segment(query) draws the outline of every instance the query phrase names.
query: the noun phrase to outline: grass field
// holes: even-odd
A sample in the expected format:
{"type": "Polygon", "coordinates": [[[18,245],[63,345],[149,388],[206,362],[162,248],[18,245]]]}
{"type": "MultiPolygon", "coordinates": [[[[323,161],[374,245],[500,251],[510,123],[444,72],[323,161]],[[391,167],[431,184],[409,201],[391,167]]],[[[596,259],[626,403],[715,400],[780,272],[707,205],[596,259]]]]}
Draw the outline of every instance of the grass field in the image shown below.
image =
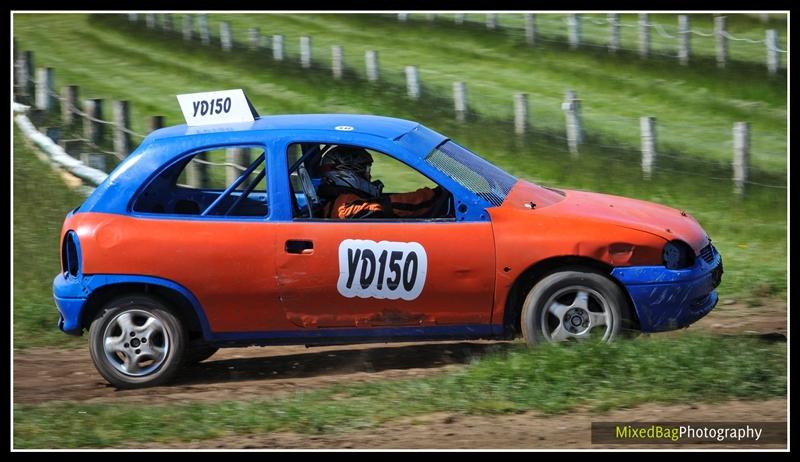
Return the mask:
{"type": "Polygon", "coordinates": [[[14,234],[13,242],[14,260],[14,347],[21,348],[33,346],[56,345],[71,347],[85,344],[84,340],[62,334],[57,327],[58,313],[52,297],[52,280],[60,270],[59,245],[61,227],[67,211],[80,205],[86,196],[66,187],[61,177],[46,164],[38,159],[25,142],[21,132],[14,129],[14,234]]]}
{"type": "MultiPolygon", "coordinates": [[[[723,297],[745,298],[757,304],[764,298],[786,296],[786,189],[750,185],[746,196],[740,199],[731,194],[730,169],[713,159],[720,156],[701,147],[708,140],[689,131],[680,137],[689,151],[661,152],[652,181],[642,180],[637,150],[591,144],[584,147],[578,159],[571,159],[557,133],[537,132],[521,137],[515,136],[510,121],[490,110],[475,112],[465,124],[453,121],[449,96],[429,92],[422,102],[412,102],[405,97],[402,83],[367,84],[354,73],[346,82],[332,82],[327,68],[300,69],[295,62],[276,63],[264,52],[238,51],[232,55],[158,34],[142,33],[122,17],[89,19],[83,15],[15,15],[14,35],[23,49],[35,49],[37,64],[56,68],[56,86],[80,84],[83,97],[131,100],[133,129],[143,133],[145,116],[163,114],[170,125],[181,121],[174,94],[237,87],[243,88],[261,113],[348,112],[381,114],[417,120],[459,141],[515,175],[547,185],[618,194],[662,203],[691,212],[703,225],[724,256],[726,272],[720,291],[723,297]]],[[[561,92],[568,76],[605,98],[610,110],[627,107],[615,100],[640,93],[636,86],[602,76],[619,74],[648,88],[657,78],[677,87],[651,100],[653,111],[671,111],[683,123],[716,120],[727,128],[734,118],[726,111],[740,102],[738,92],[748,92],[748,115],[764,127],[758,130],[785,136],[786,114],[785,83],[745,75],[736,81],[719,72],[645,66],[636,60],[624,59],[609,63],[592,54],[564,54],[562,49],[522,50],[526,57],[559,60],[560,71],[533,79],[526,74],[538,66],[510,56],[517,46],[506,38],[474,37],[462,31],[449,45],[442,45],[442,31],[419,24],[413,33],[401,35],[396,24],[384,18],[357,16],[270,15],[257,18],[263,29],[290,35],[312,29],[318,45],[336,32],[338,43],[384,44],[391,49],[416,50],[416,64],[433,69],[446,53],[459,58],[458,68],[483,79],[494,78],[487,60],[506,60],[507,80],[497,91],[486,89],[487,98],[536,80],[548,81],[561,92]],[[591,67],[597,78],[579,70],[591,67]],[[688,105],[686,112],[669,109],[688,105]],[[714,104],[694,104],[704,98],[714,104]]],[[[29,335],[52,330],[50,283],[58,267],[55,234],[48,245],[41,244],[34,255],[48,255],[27,260],[32,276],[25,279],[28,289],[15,293],[15,308],[34,330],[15,333],[15,346],[50,343],[50,337],[29,335]]],[[[786,145],[776,145],[781,157],[754,156],[753,182],[786,185],[786,145]]],[[[47,198],[54,215],[48,217],[48,229],[59,227],[66,212],[80,201],[60,194],[47,198]]],[[[15,213],[36,209],[31,196],[16,194],[15,213]]],[[[43,243],[36,224],[26,224],[29,236],[17,229],[17,238],[43,243]]],[[[538,113],[534,102],[533,120],[560,124],[563,116],[538,113]]],[[[243,31],[256,17],[232,16],[237,31],[243,31]]],[[[15,180],[33,186],[15,171],[15,180]]],[[[380,59],[389,61],[394,52],[382,54],[380,59]]],[[[211,16],[212,25],[221,19],[211,16]]]]}
{"type": "Polygon", "coordinates": [[[65,403],[15,406],[15,448],[44,448],[110,447],[135,441],[160,442],[200,440],[229,435],[281,431],[308,433],[343,432],[373,427],[389,420],[438,412],[456,412],[470,414],[498,414],[537,410],[549,413],[560,413],[581,407],[597,412],[644,403],[713,402],[739,398],[766,399],[786,395],[786,346],[743,337],[712,337],[688,335],[683,338],[646,338],[609,345],[585,343],[570,346],[552,345],[530,350],[519,344],[477,359],[459,371],[430,378],[335,386],[267,401],[234,401],[143,406],[127,404],[65,403]]]}
{"type": "MultiPolygon", "coordinates": [[[[625,55],[613,57],[593,49],[571,52],[561,45],[544,43],[534,49],[521,44],[512,36],[471,28],[442,27],[422,22],[400,24],[390,18],[371,15],[209,15],[210,30],[217,38],[221,20],[231,21],[235,40],[246,44],[248,27],[258,27],[265,33],[283,33],[288,61],[297,64],[300,35],[312,36],[313,60],[320,68],[330,68],[330,45],[343,45],[346,65],[363,79],[365,49],[378,49],[383,81],[395,85],[385,89],[376,105],[384,113],[394,105],[385,99],[388,90],[404,91],[403,68],[407,65],[419,66],[421,81],[428,91],[448,97],[428,104],[450,115],[452,81],[466,81],[471,109],[496,119],[511,120],[513,92],[529,92],[531,120],[535,129],[563,135],[564,117],[560,107],[566,89],[576,90],[581,100],[586,129],[595,143],[639,147],[638,117],[646,115],[658,117],[658,150],[730,163],[733,122],[745,120],[752,124],[752,157],[754,166],[773,172],[786,171],[786,74],[767,79],[763,66],[733,63],[730,69],[720,70],[710,61],[684,68],[668,60],[645,61],[625,55]]],[[[35,47],[41,53],[55,52],[51,62],[68,79],[76,70],[67,68],[76,60],[87,66],[78,71],[82,74],[101,72],[84,58],[102,50],[110,58],[102,61],[104,86],[112,88],[123,79],[136,79],[131,73],[148,40],[141,24],[134,30],[127,29],[127,20],[101,28],[87,25],[86,16],[58,15],[15,16],[15,34],[23,47],[35,47]]],[[[368,109],[360,101],[329,96],[342,86],[326,78],[315,79],[315,83],[328,89],[298,87],[292,92],[279,94],[275,86],[280,80],[260,78],[276,65],[266,58],[232,80],[282,102],[259,107],[263,113],[276,112],[291,100],[290,107],[304,104],[324,110],[347,111],[368,109]]],[[[171,75],[167,83],[184,84],[176,76],[189,63],[173,54],[186,48],[177,32],[161,54],[148,50],[147,56],[171,75]]],[[[221,53],[206,63],[209,73],[195,66],[192,88],[219,88],[212,74],[224,79],[235,75],[217,71],[230,59],[221,53]]],[[[161,112],[175,104],[164,95],[164,101],[151,98],[144,110],[161,112]]],[[[142,89],[152,86],[155,76],[133,71],[145,79],[142,89]]]]}

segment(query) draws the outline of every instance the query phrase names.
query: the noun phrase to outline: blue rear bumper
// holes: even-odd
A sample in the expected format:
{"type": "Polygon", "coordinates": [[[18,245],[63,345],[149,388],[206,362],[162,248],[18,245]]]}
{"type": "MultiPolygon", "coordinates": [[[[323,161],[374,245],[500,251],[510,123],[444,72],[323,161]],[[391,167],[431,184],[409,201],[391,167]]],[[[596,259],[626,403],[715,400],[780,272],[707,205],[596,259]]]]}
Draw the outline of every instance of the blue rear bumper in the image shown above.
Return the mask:
{"type": "Polygon", "coordinates": [[[611,272],[627,289],[633,302],[643,332],[657,332],[678,329],[689,325],[706,315],[717,305],[718,297],[715,289],[720,283],[723,270],[721,256],[713,247],[710,262],[698,256],[693,267],[679,270],[670,270],[662,266],[618,267],[611,272]]]}

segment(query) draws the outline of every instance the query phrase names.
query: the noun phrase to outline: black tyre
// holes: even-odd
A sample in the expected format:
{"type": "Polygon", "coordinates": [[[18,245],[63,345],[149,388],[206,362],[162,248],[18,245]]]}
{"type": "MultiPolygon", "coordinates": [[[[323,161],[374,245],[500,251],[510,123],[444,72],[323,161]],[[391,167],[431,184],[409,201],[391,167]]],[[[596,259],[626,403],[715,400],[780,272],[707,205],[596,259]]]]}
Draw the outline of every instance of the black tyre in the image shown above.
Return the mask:
{"type": "Polygon", "coordinates": [[[209,358],[220,349],[201,340],[195,340],[190,342],[189,343],[185,351],[184,358],[184,365],[193,365],[201,362],[209,358]]]}
{"type": "Polygon", "coordinates": [[[104,306],[92,323],[90,329],[90,353],[97,370],[108,382],[119,388],[135,388],[159,385],[167,381],[175,374],[182,364],[186,338],[185,328],[162,301],[153,297],[142,295],[128,295],[113,300],[104,306]]]}
{"type": "Polygon", "coordinates": [[[524,302],[521,315],[521,327],[524,338],[529,345],[551,342],[591,339],[610,342],[628,330],[632,322],[627,300],[621,289],[605,275],[589,269],[579,268],[570,268],[549,275],[540,280],[530,291],[524,302]]]}

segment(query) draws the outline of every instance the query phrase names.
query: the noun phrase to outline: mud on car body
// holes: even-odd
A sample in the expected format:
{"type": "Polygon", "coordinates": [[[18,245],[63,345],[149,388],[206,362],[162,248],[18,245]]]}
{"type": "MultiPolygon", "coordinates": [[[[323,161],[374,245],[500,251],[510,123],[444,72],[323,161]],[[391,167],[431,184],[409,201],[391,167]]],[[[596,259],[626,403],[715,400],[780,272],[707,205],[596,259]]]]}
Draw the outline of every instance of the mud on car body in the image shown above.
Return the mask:
{"type": "Polygon", "coordinates": [[[149,135],[64,222],[61,242],[62,270],[53,281],[61,331],[78,336],[88,329],[91,355],[102,376],[117,387],[149,386],[167,381],[181,366],[206,359],[222,346],[297,344],[313,345],[385,341],[523,337],[529,343],[596,338],[609,341],[627,332],[655,332],[685,327],[713,310],[722,273],[722,259],[697,221],[685,212],[643,201],[587,192],[547,188],[511,176],[450,139],[415,122],[378,116],[333,114],[268,116],[206,124],[191,123],[158,130],[149,135]],[[445,191],[426,217],[341,220],[321,218],[322,199],[318,196],[320,157],[332,145],[357,146],[394,163],[393,173],[405,169],[445,191]],[[218,153],[237,152],[244,166],[235,169],[218,153]],[[221,175],[208,170],[221,165],[221,175]]]}

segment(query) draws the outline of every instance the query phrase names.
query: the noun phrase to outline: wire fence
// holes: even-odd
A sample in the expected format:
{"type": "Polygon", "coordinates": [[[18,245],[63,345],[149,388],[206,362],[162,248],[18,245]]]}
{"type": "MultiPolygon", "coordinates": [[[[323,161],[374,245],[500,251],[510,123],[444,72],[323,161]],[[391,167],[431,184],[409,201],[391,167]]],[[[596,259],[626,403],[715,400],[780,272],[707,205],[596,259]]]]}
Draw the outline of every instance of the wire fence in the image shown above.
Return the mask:
{"type": "MultiPolygon", "coordinates": [[[[80,160],[89,166],[109,174],[119,161],[123,161],[148,135],[130,129],[129,107],[127,101],[113,101],[121,104],[120,120],[107,120],[80,109],[77,97],[79,90],[77,86],[71,86],[70,91],[65,93],[75,96],[69,99],[51,89],[53,70],[40,74],[46,76],[45,81],[29,78],[22,80],[15,80],[15,91],[19,89],[18,99],[24,102],[32,102],[37,111],[32,115],[35,121],[49,125],[39,130],[46,132],[48,136],[64,148],[66,153],[80,160]],[[128,141],[116,143],[119,133],[139,140],[135,144],[128,141]],[[112,140],[100,134],[100,126],[112,129],[112,140]],[[22,90],[26,87],[35,89],[33,95],[27,94],[22,90]],[[111,162],[100,156],[107,156],[115,160],[111,162]],[[81,122],[75,122],[73,116],[79,118],[81,122]]],[[[214,162],[195,157],[190,161],[192,165],[200,165],[231,168],[243,172],[246,166],[228,162],[214,162]]],[[[150,120],[151,131],[163,127],[163,116],[152,116],[150,120]]],[[[92,109],[102,107],[102,100],[90,99],[83,103],[92,109]]],[[[195,175],[202,179],[206,175],[195,175]]],[[[199,183],[191,186],[204,186],[199,183]]]]}
{"type": "MultiPolygon", "coordinates": [[[[467,78],[459,66],[432,68],[413,66],[405,67],[414,67],[413,81],[409,79],[400,63],[407,55],[413,64],[413,52],[392,48],[375,52],[380,55],[379,75],[380,85],[388,91],[381,92],[381,96],[391,93],[388,89],[405,93],[409,87],[408,95],[422,102],[433,94],[440,96],[438,110],[451,108],[454,103],[448,94],[452,92],[452,83],[467,78]],[[387,66],[384,61],[394,63],[387,66]]],[[[658,141],[669,150],[713,152],[718,157],[726,143],[730,144],[730,129],[722,129],[700,115],[683,111],[680,120],[691,120],[683,128],[668,118],[659,117],[659,129],[665,135],[658,141]],[[701,143],[686,143],[684,139],[700,139],[701,143]]],[[[331,77],[339,69],[344,68],[363,82],[370,83],[369,72],[358,52],[350,51],[342,61],[343,47],[330,37],[305,35],[309,68],[331,77]],[[333,53],[340,59],[339,64],[331,64],[333,53]]],[[[273,26],[269,27],[276,35],[260,36],[257,30],[234,22],[229,24],[234,50],[258,50],[257,53],[274,54],[275,38],[280,38],[280,62],[302,66],[300,58],[303,54],[302,36],[283,34],[273,26]],[[250,41],[254,30],[257,38],[255,46],[250,41]]],[[[498,93],[493,82],[486,79],[468,81],[467,112],[477,107],[482,114],[505,120],[514,118],[510,111],[511,92],[504,94],[498,93]]],[[[563,114],[560,108],[562,101],[557,95],[540,93],[528,87],[527,91],[531,106],[528,110],[529,126],[555,131],[564,131],[563,114]]],[[[638,145],[639,141],[631,127],[638,126],[640,114],[635,114],[637,106],[625,104],[618,107],[627,111],[629,116],[616,116],[605,111],[602,115],[585,114],[586,126],[612,133],[617,139],[631,145],[638,145]]],[[[765,160],[772,165],[781,164],[780,160],[764,159],[766,151],[774,153],[786,147],[786,136],[771,135],[758,127],[758,136],[754,136],[753,157],[759,161],[765,160]]],[[[218,47],[222,37],[214,34],[226,21],[224,16],[216,20],[209,18],[208,27],[212,38],[209,42],[212,48],[218,47]]],[[[510,57],[497,64],[506,66],[514,60],[510,57]]],[[[607,106],[609,101],[599,101],[607,106]]],[[[432,104],[425,109],[430,112],[432,104]]],[[[623,75],[615,79],[626,79],[623,75]]]]}
{"type": "MultiPolygon", "coordinates": [[[[750,176],[751,171],[750,130],[748,125],[741,126],[729,142],[733,156],[730,162],[686,156],[679,148],[661,145],[656,149],[655,127],[651,127],[652,133],[644,134],[642,118],[604,114],[599,120],[590,110],[584,114],[577,96],[566,96],[564,100],[551,96],[546,98],[556,110],[550,110],[544,118],[538,115],[532,125],[526,98],[523,104],[517,105],[510,120],[489,119],[475,112],[465,100],[459,103],[457,91],[450,97],[447,86],[422,86],[419,77],[425,71],[418,69],[412,82],[410,73],[378,68],[373,70],[374,76],[369,76],[369,61],[365,70],[347,66],[343,61],[338,64],[339,76],[335,76],[337,64],[319,48],[311,47],[311,40],[285,40],[284,36],[261,37],[238,40],[228,24],[228,34],[212,34],[208,19],[193,21],[195,25],[206,23],[206,33],[193,26],[189,36],[183,31],[184,40],[196,43],[198,37],[208,37],[199,46],[219,47],[226,52],[263,54],[270,53],[274,61],[304,69],[304,74],[318,77],[324,73],[334,80],[341,80],[343,76],[359,85],[372,86],[384,91],[388,86],[393,91],[381,93],[404,93],[416,110],[435,112],[434,116],[455,118],[462,126],[483,125],[487,122],[511,129],[517,136],[529,143],[536,139],[562,142],[574,156],[587,148],[598,148],[606,160],[632,161],[634,152],[640,152],[642,169],[646,176],[661,171],[690,176],[706,176],[709,180],[733,182],[736,193],[742,193],[746,185],[786,190],[787,185],[772,182],[754,181],[750,176]],[[637,143],[621,144],[615,137],[593,132],[586,133],[588,128],[616,123],[629,133],[633,127],[642,130],[637,143]],[[668,168],[655,162],[656,158],[678,161],[675,166],[693,165],[715,167],[718,173],[729,167],[733,172],[727,176],[699,174],[693,169],[668,168]],[[418,105],[414,103],[422,93],[435,104],[418,105]],[[605,151],[626,152],[623,156],[605,151]],[[737,136],[747,142],[737,141],[737,136]]],[[[110,127],[116,133],[122,133],[141,140],[147,135],[129,129],[129,125],[115,120],[105,120],[85,108],[80,111],[76,100],[71,100],[49,89],[46,83],[29,78],[15,84],[15,88],[28,85],[36,89],[45,88],[48,96],[53,98],[70,113],[84,120],[84,126],[93,124],[110,127]]],[[[96,153],[113,156],[118,160],[124,159],[132,149],[125,152],[109,149],[109,143],[99,143],[91,137],[76,136],[69,138],[62,138],[61,142],[78,141],[84,143],[96,153]]],[[[196,158],[192,161],[198,164],[233,168],[242,171],[246,167],[229,162],[215,162],[196,158]]],[[[697,129],[697,124],[664,124],[658,132],[677,130],[697,129]]],[[[167,30],[154,28],[153,33],[182,34],[180,30],[167,30]]],[[[768,155],[777,157],[786,154],[772,152],[768,155]]],[[[537,108],[543,103],[537,100],[537,108]]]]}
{"type": "Polygon", "coordinates": [[[392,16],[403,22],[447,24],[452,27],[468,24],[523,38],[530,44],[541,42],[553,44],[568,45],[572,48],[584,48],[604,49],[648,56],[658,56],[680,60],[682,64],[688,64],[693,56],[713,56],[722,67],[732,53],[741,61],[765,62],[770,73],[775,73],[780,68],[785,68],[776,55],[788,53],[788,49],[781,48],[780,42],[785,42],[774,28],[761,30],[761,38],[738,36],[726,30],[726,21],[729,17],[738,19],[738,15],[714,15],[714,30],[691,27],[681,27],[680,23],[688,26],[697,15],[639,14],[637,22],[628,22],[620,19],[620,14],[609,14],[605,17],[589,14],[477,14],[450,14],[430,15],[399,13],[392,16]],[[758,48],[727,49],[727,41],[750,45],[758,45],[758,48]],[[669,16],[677,18],[679,25],[675,27],[660,23],[669,16]],[[700,39],[692,43],[690,36],[700,39]]]}

